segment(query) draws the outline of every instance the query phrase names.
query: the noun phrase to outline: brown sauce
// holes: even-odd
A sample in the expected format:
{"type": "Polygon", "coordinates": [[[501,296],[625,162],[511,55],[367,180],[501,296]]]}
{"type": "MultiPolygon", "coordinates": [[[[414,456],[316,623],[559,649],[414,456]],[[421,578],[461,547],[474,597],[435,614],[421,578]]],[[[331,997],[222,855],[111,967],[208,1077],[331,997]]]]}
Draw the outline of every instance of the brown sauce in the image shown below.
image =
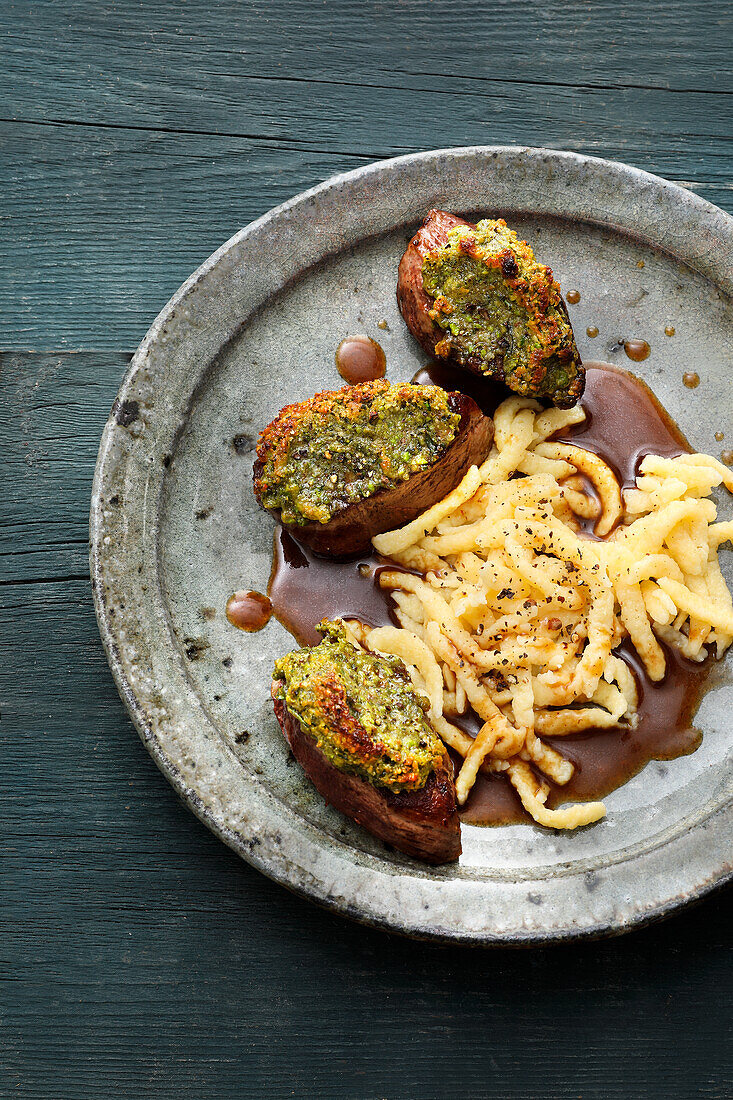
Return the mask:
{"type": "Polygon", "coordinates": [[[615,471],[623,487],[633,486],[640,462],[645,455],[651,453],[666,457],[674,457],[692,449],[680,430],[646,384],[628,372],[608,364],[586,360],[586,387],[581,403],[586,413],[586,422],[558,434],[557,439],[572,442],[601,455],[615,471]]]}
{"type": "MultiPolygon", "coordinates": [[[[273,563],[268,592],[275,616],[302,645],[316,644],[321,639],[315,628],[322,619],[357,618],[373,627],[390,624],[390,596],[378,586],[378,575],[386,562],[375,554],[366,554],[344,562],[321,558],[308,548],[300,544],[280,526],[275,532],[273,546],[273,563]]],[[[388,568],[396,568],[390,562],[388,568]]]]}
{"type": "Polygon", "coordinates": [[[700,378],[698,372],[685,372],[683,375],[683,383],[688,389],[693,389],[700,385],[700,378]]]}
{"type": "Polygon", "coordinates": [[[635,362],[640,362],[646,360],[650,354],[651,348],[647,341],[633,338],[625,341],[623,347],[628,358],[635,362]]]}
{"type": "MultiPolygon", "coordinates": [[[[637,774],[651,760],[664,761],[692,753],[699,747],[703,735],[691,724],[701,687],[709,671],[711,660],[697,665],[666,647],[667,673],[660,685],[649,681],[632,646],[625,642],[618,651],[635,671],[640,691],[639,722],[636,729],[590,730],[573,736],[542,738],[575,765],[574,775],[565,786],[551,784],[547,804],[551,809],[568,802],[588,801],[602,798],[637,774]]],[[[461,814],[461,819],[470,824],[508,824],[531,820],[509,782],[500,776],[485,776],[480,773],[461,814]]],[[[475,734],[482,723],[478,720],[468,723],[460,722],[470,734],[475,734]]]]}
{"type": "MultiPolygon", "coordinates": [[[[551,785],[548,806],[601,798],[628,780],[651,760],[666,760],[695,751],[702,735],[690,725],[711,661],[699,666],[668,650],[667,675],[659,685],[649,681],[632,647],[625,642],[619,650],[636,673],[640,698],[638,727],[634,730],[601,730],[546,740],[575,764],[575,773],[566,787],[551,785]]],[[[273,567],[268,590],[275,615],[302,645],[319,641],[315,627],[322,618],[355,617],[375,627],[393,622],[390,597],[378,587],[378,574],[389,563],[375,555],[363,555],[346,562],[333,562],[316,556],[279,527],[274,538],[273,567]]],[[[646,385],[628,373],[605,363],[586,363],[586,390],[582,400],[587,422],[558,436],[599,453],[615,468],[623,485],[632,484],[641,458],[649,452],[671,457],[690,450],[687,441],[646,385]]],[[[480,775],[460,815],[464,822],[475,824],[505,824],[530,821],[514,790],[505,777],[480,775]]],[[[426,365],[412,382],[438,385],[468,393],[490,415],[509,392],[502,386],[439,362],[426,365]]],[[[482,723],[471,713],[455,722],[473,736],[482,723]]]]}
{"type": "Polygon", "coordinates": [[[599,334],[599,329],[595,326],[587,326],[586,333],[589,338],[596,338],[599,334]]]}
{"type": "Polygon", "coordinates": [[[727,449],[722,451],[720,456],[721,460],[724,464],[729,466],[733,466],[733,450],[727,449]]]}
{"type": "Polygon", "coordinates": [[[575,290],[570,290],[572,291],[567,292],[566,297],[567,302],[574,305],[579,303],[581,299],[581,295],[579,291],[575,290]]]}
{"type": "Polygon", "coordinates": [[[237,591],[229,599],[226,606],[226,617],[232,625],[246,632],[256,632],[263,628],[269,620],[272,614],[272,605],[268,597],[258,592],[252,591],[237,591]]]}
{"type": "Polygon", "coordinates": [[[381,378],[386,374],[386,357],[381,345],[367,335],[352,335],[341,341],[335,354],[335,361],[339,374],[348,384],[353,385],[381,378]]]}
{"type": "Polygon", "coordinates": [[[667,325],[664,331],[666,336],[670,337],[675,335],[675,327],[671,325],[667,325]]]}

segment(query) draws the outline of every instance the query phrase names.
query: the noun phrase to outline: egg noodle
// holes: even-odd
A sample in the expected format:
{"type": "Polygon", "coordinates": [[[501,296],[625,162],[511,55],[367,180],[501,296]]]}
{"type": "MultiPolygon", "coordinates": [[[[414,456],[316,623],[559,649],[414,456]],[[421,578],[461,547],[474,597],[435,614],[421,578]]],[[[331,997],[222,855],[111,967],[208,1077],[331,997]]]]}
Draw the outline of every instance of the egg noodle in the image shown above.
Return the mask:
{"type": "Polygon", "coordinates": [[[569,443],[551,441],[554,434],[585,419],[582,408],[544,410],[532,400],[511,396],[495,411],[495,443],[483,465],[471,468],[456,489],[410,524],[372,539],[376,551],[413,572],[382,570],[378,582],[393,594],[399,625],[373,629],[353,620],[349,624],[354,641],[375,652],[401,656],[416,687],[429,701],[429,717],[444,742],[464,758],[456,782],[458,804],[464,804],[479,772],[505,773],[530,815],[541,825],[568,830],[596,821],[606,813],[601,801],[549,809],[546,777],[562,787],[573,775],[574,765],[543,740],[595,729],[632,728],[638,723],[638,690],[632,670],[614,651],[625,637],[631,640],[652,682],[665,677],[665,656],[660,640],[694,661],[704,661],[710,647],[720,659],[733,640],[733,604],[718,561],[719,544],[733,539],[733,522],[718,522],[711,491],[722,484],[733,493],[733,472],[709,455],[687,454],[672,458],[644,457],[635,488],[622,491],[614,472],[599,456],[569,443]],[[450,720],[471,708],[483,723],[474,740],[450,720]],[[580,521],[593,522],[595,539],[583,532],[580,521]]]}

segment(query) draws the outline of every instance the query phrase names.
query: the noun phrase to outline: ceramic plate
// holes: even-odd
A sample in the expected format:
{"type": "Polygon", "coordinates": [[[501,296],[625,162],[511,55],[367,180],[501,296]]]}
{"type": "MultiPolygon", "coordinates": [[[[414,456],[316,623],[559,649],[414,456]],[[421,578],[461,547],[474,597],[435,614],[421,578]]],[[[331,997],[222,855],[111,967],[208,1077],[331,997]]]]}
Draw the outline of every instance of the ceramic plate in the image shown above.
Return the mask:
{"type": "Polygon", "coordinates": [[[325,805],[288,754],[268,697],[273,658],[292,648],[292,639],[274,619],[258,634],[246,635],[230,627],[223,612],[229,593],[240,588],[267,589],[273,526],[252,498],[251,467],[257,434],[283,405],[340,384],[332,361],[340,338],[357,330],[375,336],[386,350],[390,380],[409,380],[425,359],[398,314],[395,298],[396,265],[412,230],[430,207],[506,216],[566,288],[582,291],[571,316],[582,356],[631,367],[646,380],[697,449],[718,452],[716,429],[733,441],[733,408],[729,359],[733,338],[733,219],[689,192],[631,167],[557,151],[487,147],[438,151],[380,162],[328,181],[273,210],[232,237],[187,281],[158,316],[134,357],[102,437],[92,499],[91,568],[101,634],[119,690],[153,759],[194,812],[230,846],[267,875],[310,898],[369,924],[423,937],[488,943],[545,941],[623,931],[701,895],[731,874],[731,658],[715,667],[696,719],[705,737],[695,755],[654,763],[606,799],[607,819],[569,835],[526,825],[491,828],[464,827],[461,863],[433,870],[391,851],[325,805]],[[638,366],[626,360],[620,340],[641,336],[651,344],[650,357],[638,366]],[[702,382],[693,392],[681,384],[684,371],[698,371],[702,382]],[[595,341],[585,336],[588,325],[600,329],[595,341]]]}

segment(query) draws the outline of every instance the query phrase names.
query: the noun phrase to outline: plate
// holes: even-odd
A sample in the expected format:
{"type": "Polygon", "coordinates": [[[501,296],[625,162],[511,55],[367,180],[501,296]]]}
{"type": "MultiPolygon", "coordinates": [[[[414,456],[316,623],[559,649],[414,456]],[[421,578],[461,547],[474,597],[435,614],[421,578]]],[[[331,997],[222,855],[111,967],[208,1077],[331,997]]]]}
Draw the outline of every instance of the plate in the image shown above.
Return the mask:
{"type": "Polygon", "coordinates": [[[425,359],[400,318],[395,299],[396,265],[412,230],[430,207],[505,216],[553,269],[564,291],[578,288],[582,300],[570,310],[582,357],[630,367],[647,381],[697,449],[717,452],[716,429],[733,440],[733,413],[728,358],[733,341],[733,219],[682,188],[627,166],[563,152],[520,148],[480,147],[431,152],[383,161],[337,177],[276,208],[232,237],[183,285],[156,319],[133,359],[102,436],[91,507],[91,570],[100,632],[118,688],[151,755],[185,802],[214,832],[258,869],[303,895],[361,921],[421,937],[489,944],[537,942],[618,932],[662,915],[718,885],[731,874],[731,659],[716,665],[697,716],[704,743],[693,756],[654,763],[606,799],[607,819],[568,835],[524,824],[490,829],[464,826],[461,863],[433,870],[391,851],[326,805],[287,753],[268,695],[273,658],[293,647],[291,638],[275,620],[257,635],[234,630],[224,617],[225,600],[237,588],[266,589],[271,560],[272,522],[256,506],[251,489],[252,456],[258,433],[283,405],[340,384],[332,357],[342,336],[364,330],[383,344],[391,380],[409,380],[425,359]],[[637,366],[625,359],[622,340],[641,337],[651,344],[650,358],[637,366]],[[684,371],[698,371],[702,382],[694,392],[681,384],[684,371]]]}

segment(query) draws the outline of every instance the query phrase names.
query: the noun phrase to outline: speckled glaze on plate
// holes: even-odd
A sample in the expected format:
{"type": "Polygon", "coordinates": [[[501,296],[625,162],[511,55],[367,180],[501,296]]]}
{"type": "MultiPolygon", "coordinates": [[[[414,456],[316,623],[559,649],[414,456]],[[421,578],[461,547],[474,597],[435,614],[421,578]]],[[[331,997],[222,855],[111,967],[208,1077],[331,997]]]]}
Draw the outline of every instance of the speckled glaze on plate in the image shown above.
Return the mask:
{"type": "Polygon", "coordinates": [[[267,588],[273,526],[251,495],[251,465],[257,434],[284,404],[339,385],[333,358],[338,341],[355,330],[374,336],[386,350],[389,379],[407,381],[426,358],[406,331],[395,302],[396,266],[409,234],[430,207],[505,215],[555,273],[565,291],[578,289],[582,298],[569,309],[582,356],[629,367],[646,380],[697,448],[718,453],[714,431],[733,441],[733,400],[729,360],[733,337],[733,219],[681,188],[627,166],[563,152],[517,148],[484,147],[437,151],[384,161],[329,180],[270,212],[232,237],[183,285],[156,319],[132,361],[101,440],[91,509],[91,569],[100,630],[117,685],[148,750],[183,799],[215,833],[261,871],[306,896],[367,923],[421,937],[489,944],[542,942],[624,931],[701,895],[731,875],[731,722],[733,683],[730,658],[715,667],[696,720],[705,735],[698,753],[669,762],[655,762],[607,799],[608,818],[569,835],[531,826],[464,828],[461,863],[433,870],[387,849],[325,804],[289,757],[268,697],[273,660],[293,643],[275,619],[259,634],[246,635],[231,627],[223,614],[228,594],[239,588],[267,588]],[[649,341],[652,355],[640,365],[626,360],[621,342],[635,336],[649,341]],[[693,392],[682,385],[684,371],[698,371],[702,382],[693,392]]]}

